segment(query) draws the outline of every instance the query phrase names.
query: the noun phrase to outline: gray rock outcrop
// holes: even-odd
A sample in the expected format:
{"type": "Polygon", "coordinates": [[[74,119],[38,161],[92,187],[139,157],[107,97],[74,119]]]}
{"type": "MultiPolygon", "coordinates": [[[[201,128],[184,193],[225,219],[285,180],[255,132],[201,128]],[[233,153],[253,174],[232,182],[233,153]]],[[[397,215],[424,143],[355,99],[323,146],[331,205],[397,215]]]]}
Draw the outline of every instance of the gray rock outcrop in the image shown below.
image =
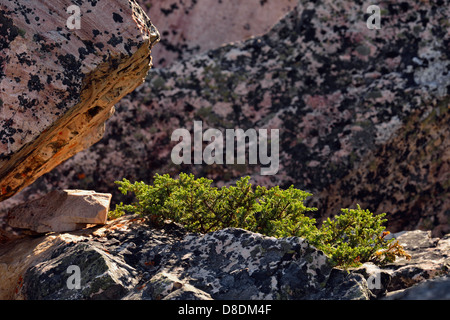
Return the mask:
{"type": "Polygon", "coordinates": [[[450,300],[450,279],[449,275],[444,277],[438,277],[429,281],[422,283],[417,284],[409,288],[391,293],[385,300],[450,300]]]}
{"type": "MultiPolygon", "coordinates": [[[[228,228],[206,234],[190,233],[180,226],[169,222],[157,228],[148,220],[133,216],[125,216],[100,227],[44,236],[32,239],[24,238],[4,244],[0,249],[0,299],[90,299],[159,300],[219,300],[292,299],[362,300],[387,298],[408,299],[409,295],[400,291],[435,278],[449,276],[448,250],[440,250],[449,246],[450,237],[435,240],[415,250],[411,248],[417,240],[417,234],[407,232],[399,238],[413,258],[410,266],[408,261],[402,259],[383,267],[367,264],[348,270],[333,268],[328,258],[320,251],[311,246],[303,239],[294,237],[278,239],[240,229],[228,228]],[[417,272],[404,273],[402,269],[412,266],[417,272]],[[430,273],[430,259],[435,262],[434,271],[430,273]],[[425,257],[424,253],[435,255],[425,257]],[[78,269],[78,287],[76,279],[78,269]]],[[[425,241],[429,234],[425,232],[419,236],[425,241]]],[[[441,291],[444,284],[436,286],[441,291]]]]}

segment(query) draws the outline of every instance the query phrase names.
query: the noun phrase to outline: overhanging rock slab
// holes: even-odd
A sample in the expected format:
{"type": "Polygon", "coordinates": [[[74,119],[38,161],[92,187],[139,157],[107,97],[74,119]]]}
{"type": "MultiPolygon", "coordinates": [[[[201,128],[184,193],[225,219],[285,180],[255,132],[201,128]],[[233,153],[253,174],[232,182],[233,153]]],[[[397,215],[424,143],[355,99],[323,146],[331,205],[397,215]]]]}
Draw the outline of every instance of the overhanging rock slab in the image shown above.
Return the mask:
{"type": "Polygon", "coordinates": [[[151,65],[151,48],[159,39],[159,33],[146,15],[134,0],[77,1],[80,17],[80,27],[69,28],[74,18],[68,9],[74,2],[69,0],[54,1],[33,0],[24,2],[3,0],[0,7],[0,201],[9,198],[70,157],[98,141],[103,135],[105,122],[114,111],[114,104],[142,83],[151,65]]]}

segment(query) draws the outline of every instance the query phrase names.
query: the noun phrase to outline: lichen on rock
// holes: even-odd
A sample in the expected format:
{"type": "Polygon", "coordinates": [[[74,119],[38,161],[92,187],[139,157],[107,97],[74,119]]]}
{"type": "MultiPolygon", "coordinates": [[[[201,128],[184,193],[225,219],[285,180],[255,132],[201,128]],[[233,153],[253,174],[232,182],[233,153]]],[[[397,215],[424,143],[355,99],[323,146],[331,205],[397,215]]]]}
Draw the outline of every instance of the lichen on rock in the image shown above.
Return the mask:
{"type": "Polygon", "coordinates": [[[13,0],[0,5],[0,17],[2,33],[0,40],[0,91],[1,95],[0,132],[0,201],[7,199],[65,160],[99,140],[104,132],[104,123],[114,111],[113,107],[121,98],[141,84],[151,65],[150,49],[159,39],[159,33],[134,0],[120,0],[113,2],[78,1],[79,8],[82,12],[83,28],[70,30],[65,23],[69,16],[66,11],[72,1],[60,1],[56,6],[48,2],[35,0],[23,5],[13,0]]]}
{"type": "MultiPolygon", "coordinates": [[[[0,247],[0,299],[56,299],[171,300],[243,300],[299,300],[340,300],[399,299],[417,284],[450,275],[448,256],[449,236],[440,239],[432,238],[428,232],[406,232],[392,235],[404,245],[407,252],[413,256],[411,261],[401,259],[382,267],[368,263],[356,268],[345,269],[333,268],[329,258],[301,238],[273,238],[241,229],[229,228],[205,234],[189,233],[181,226],[169,221],[159,226],[153,225],[150,220],[131,215],[108,222],[105,226],[59,234],[50,234],[36,238],[25,238],[14,240],[0,247]],[[72,288],[73,275],[70,266],[78,266],[80,274],[80,288],[72,288]]],[[[424,298],[435,293],[430,289],[428,293],[420,293],[424,298]]],[[[437,289],[447,288],[449,283],[444,281],[437,289]]]]}

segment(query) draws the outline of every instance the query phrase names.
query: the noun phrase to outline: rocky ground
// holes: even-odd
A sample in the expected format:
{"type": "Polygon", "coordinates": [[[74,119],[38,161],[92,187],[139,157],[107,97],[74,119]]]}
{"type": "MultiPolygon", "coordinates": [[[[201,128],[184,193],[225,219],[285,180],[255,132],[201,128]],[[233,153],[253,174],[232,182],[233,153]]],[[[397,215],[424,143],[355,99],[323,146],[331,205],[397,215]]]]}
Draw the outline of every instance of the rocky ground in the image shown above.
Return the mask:
{"type": "Polygon", "coordinates": [[[450,235],[440,239],[430,237],[430,233],[420,231],[406,232],[394,235],[413,258],[409,261],[402,259],[380,268],[372,264],[365,264],[348,272],[332,267],[327,257],[302,239],[294,237],[279,239],[264,236],[241,229],[225,229],[203,235],[190,233],[180,226],[173,223],[167,223],[161,227],[155,227],[147,220],[134,216],[126,216],[102,226],[66,233],[54,233],[37,236],[23,236],[0,247],[0,299],[142,299],[146,300],[199,299],[330,299],[334,300],[359,299],[449,299],[450,235]],[[80,272],[80,287],[71,289],[67,286],[73,282],[71,275],[73,266],[78,267],[80,272]]]}

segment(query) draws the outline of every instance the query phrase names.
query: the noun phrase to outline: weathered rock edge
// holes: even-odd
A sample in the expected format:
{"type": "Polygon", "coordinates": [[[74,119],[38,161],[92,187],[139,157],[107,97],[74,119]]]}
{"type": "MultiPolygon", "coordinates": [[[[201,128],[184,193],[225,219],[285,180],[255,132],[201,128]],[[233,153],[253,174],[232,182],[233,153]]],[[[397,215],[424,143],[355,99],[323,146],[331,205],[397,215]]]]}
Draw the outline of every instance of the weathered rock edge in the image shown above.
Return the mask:
{"type": "Polygon", "coordinates": [[[60,232],[72,231],[84,228],[89,224],[99,224],[104,225],[107,221],[107,215],[109,210],[111,198],[111,194],[98,193],[91,190],[54,190],[45,196],[35,200],[17,206],[10,210],[6,218],[6,227],[30,230],[37,233],[60,232]]]}
{"type": "MultiPolygon", "coordinates": [[[[0,6],[2,18],[13,22],[8,30],[11,37],[7,37],[2,46],[7,50],[16,39],[27,49],[28,59],[35,63],[31,66],[43,71],[36,79],[42,89],[42,77],[47,75],[47,88],[44,84],[42,95],[50,95],[53,84],[50,79],[57,79],[59,75],[73,72],[71,64],[63,65],[61,57],[70,57],[78,67],[79,74],[63,81],[64,85],[71,87],[66,89],[70,94],[50,98],[34,99],[38,105],[31,106],[33,115],[16,111],[22,107],[16,102],[7,100],[6,97],[14,96],[11,92],[19,90],[15,86],[7,85],[8,74],[0,73],[0,86],[2,93],[2,108],[12,112],[11,120],[0,116],[0,124],[6,135],[6,140],[2,139],[0,146],[0,201],[7,199],[35,181],[35,180],[78,152],[87,148],[99,140],[104,134],[104,122],[114,113],[114,104],[142,83],[151,66],[151,47],[161,39],[157,30],[143,11],[133,0],[115,0],[116,4],[108,3],[109,8],[121,9],[120,15],[114,16],[115,12],[108,18],[120,23],[125,32],[124,36],[128,43],[119,44],[111,40],[117,39],[123,41],[123,37],[116,37],[114,33],[121,28],[109,31],[115,37],[106,42],[97,42],[95,31],[105,30],[103,19],[93,20],[87,29],[92,30],[88,35],[83,29],[70,31],[66,34],[60,33],[63,37],[74,37],[82,43],[78,49],[79,60],[73,55],[76,51],[73,42],[66,42],[65,47],[55,39],[54,43],[49,40],[55,37],[53,29],[43,30],[28,20],[27,15],[13,14],[23,9],[17,2],[8,2],[0,6]],[[41,124],[29,131],[31,136],[21,140],[24,144],[20,145],[19,139],[12,140],[11,132],[18,133],[17,128],[10,127],[16,122],[28,123],[42,112],[42,105],[43,100],[50,106],[48,111],[54,119],[45,119],[53,121],[47,128],[41,124]],[[47,39],[46,55],[40,54],[37,62],[31,59],[31,55],[42,49],[31,50],[40,39],[47,39]],[[54,61],[60,61],[60,65],[54,66],[54,61]],[[20,30],[21,37],[13,32],[20,30]],[[13,17],[9,20],[8,13],[13,17]]],[[[67,18],[66,8],[72,3],[57,6],[47,13],[37,9],[36,20],[41,15],[37,21],[44,21],[47,16],[57,15],[64,22],[67,18]]],[[[23,90],[33,96],[38,90],[30,85],[30,80],[23,90]]],[[[37,7],[40,1],[27,5],[37,7]]],[[[88,4],[84,2],[81,8],[85,9],[88,4]]],[[[0,55],[3,62],[9,59],[0,55]]],[[[15,73],[11,70],[9,78],[15,73]]],[[[96,10],[95,5],[90,10],[96,10]]],[[[106,12],[96,12],[101,15],[106,12]]],[[[112,24],[110,28],[118,26],[112,24]]]]}

